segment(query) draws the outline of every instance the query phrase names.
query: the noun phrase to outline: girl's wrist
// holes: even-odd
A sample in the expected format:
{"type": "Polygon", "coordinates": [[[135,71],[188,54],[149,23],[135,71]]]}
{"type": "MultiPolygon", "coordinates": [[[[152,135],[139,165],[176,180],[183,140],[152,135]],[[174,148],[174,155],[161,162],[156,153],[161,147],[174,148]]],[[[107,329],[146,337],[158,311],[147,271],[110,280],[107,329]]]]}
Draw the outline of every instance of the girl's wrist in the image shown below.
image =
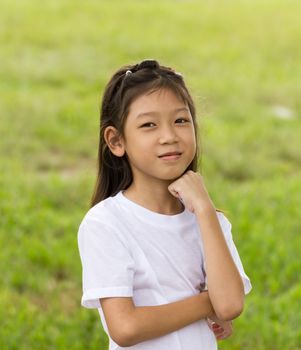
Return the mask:
{"type": "Polygon", "coordinates": [[[196,216],[201,216],[199,217],[206,216],[211,213],[216,212],[215,208],[212,202],[206,202],[204,205],[204,203],[196,205],[195,208],[194,212],[196,216]]]}
{"type": "Polygon", "coordinates": [[[209,296],[209,295],[208,291],[201,291],[200,295],[201,295],[202,300],[204,300],[203,298],[206,298],[208,308],[207,311],[207,316],[206,316],[207,318],[216,317],[216,315],[210,299],[209,296]]]}

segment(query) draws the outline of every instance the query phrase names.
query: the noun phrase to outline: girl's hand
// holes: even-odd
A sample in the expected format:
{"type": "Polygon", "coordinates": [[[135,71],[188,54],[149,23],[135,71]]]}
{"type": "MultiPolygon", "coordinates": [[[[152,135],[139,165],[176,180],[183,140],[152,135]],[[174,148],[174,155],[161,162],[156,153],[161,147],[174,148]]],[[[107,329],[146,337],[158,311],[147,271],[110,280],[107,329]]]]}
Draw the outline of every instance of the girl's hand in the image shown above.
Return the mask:
{"type": "Polygon", "coordinates": [[[209,208],[214,208],[213,204],[204,185],[203,178],[199,173],[189,170],[183,175],[175,181],[168,186],[168,189],[173,196],[180,199],[187,208],[193,213],[197,211],[209,208]]]}
{"type": "Polygon", "coordinates": [[[232,323],[232,321],[221,321],[217,319],[214,320],[214,321],[208,318],[207,319],[207,323],[209,327],[214,333],[215,336],[217,340],[220,340],[225,339],[231,336],[233,332],[232,323]]]}

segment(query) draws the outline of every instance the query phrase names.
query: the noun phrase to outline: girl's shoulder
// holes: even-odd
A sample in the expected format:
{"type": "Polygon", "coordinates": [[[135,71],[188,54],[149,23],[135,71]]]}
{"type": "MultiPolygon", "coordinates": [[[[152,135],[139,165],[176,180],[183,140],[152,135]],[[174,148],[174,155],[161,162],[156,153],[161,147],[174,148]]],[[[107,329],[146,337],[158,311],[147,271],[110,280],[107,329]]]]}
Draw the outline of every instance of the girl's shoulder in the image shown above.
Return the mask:
{"type": "Polygon", "coordinates": [[[125,230],[122,219],[122,214],[118,202],[115,197],[109,197],[96,204],[87,211],[79,225],[78,230],[78,240],[80,245],[107,244],[111,246],[115,244],[122,242],[123,246],[130,248],[130,243],[126,240],[125,230]]]}
{"type": "Polygon", "coordinates": [[[88,210],[84,216],[82,220],[81,224],[91,221],[98,221],[104,223],[108,223],[113,222],[115,217],[116,219],[117,206],[114,197],[109,197],[99,202],[90,208],[88,210]]]}

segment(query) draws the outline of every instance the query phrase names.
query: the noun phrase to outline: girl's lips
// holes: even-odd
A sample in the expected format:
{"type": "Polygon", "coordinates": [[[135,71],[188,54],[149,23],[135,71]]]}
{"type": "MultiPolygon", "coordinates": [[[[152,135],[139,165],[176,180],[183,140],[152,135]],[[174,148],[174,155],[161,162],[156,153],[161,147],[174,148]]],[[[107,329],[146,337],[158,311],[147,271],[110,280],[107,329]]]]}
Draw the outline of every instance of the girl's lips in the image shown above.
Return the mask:
{"type": "Polygon", "coordinates": [[[176,160],[180,158],[182,153],[178,152],[169,152],[171,153],[162,154],[162,155],[158,157],[165,160],[176,160]]]}
{"type": "Polygon", "coordinates": [[[180,158],[182,156],[179,154],[175,154],[172,156],[168,156],[160,157],[161,159],[168,160],[176,160],[180,158]]]}

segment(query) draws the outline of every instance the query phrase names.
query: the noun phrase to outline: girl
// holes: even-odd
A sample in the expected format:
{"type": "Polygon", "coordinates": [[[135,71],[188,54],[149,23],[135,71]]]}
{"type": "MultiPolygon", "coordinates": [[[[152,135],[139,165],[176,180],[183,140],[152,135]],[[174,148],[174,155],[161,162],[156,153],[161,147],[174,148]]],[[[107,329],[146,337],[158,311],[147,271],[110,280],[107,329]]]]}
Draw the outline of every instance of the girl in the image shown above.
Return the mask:
{"type": "Polygon", "coordinates": [[[101,111],[98,179],[90,208],[79,226],[78,242],[83,271],[83,287],[82,306],[89,308],[97,308],[105,331],[109,337],[109,350],[127,348],[138,350],[212,350],[217,348],[216,339],[222,339],[232,335],[231,320],[239,316],[243,309],[244,297],[251,289],[250,280],[245,273],[231,234],[231,224],[221,211],[216,210],[206,190],[202,176],[197,172],[198,156],[197,128],[195,106],[181,75],[170,68],[160,65],[156,60],[145,60],[138,64],[123,67],[114,74],[105,89],[101,111]]]}

